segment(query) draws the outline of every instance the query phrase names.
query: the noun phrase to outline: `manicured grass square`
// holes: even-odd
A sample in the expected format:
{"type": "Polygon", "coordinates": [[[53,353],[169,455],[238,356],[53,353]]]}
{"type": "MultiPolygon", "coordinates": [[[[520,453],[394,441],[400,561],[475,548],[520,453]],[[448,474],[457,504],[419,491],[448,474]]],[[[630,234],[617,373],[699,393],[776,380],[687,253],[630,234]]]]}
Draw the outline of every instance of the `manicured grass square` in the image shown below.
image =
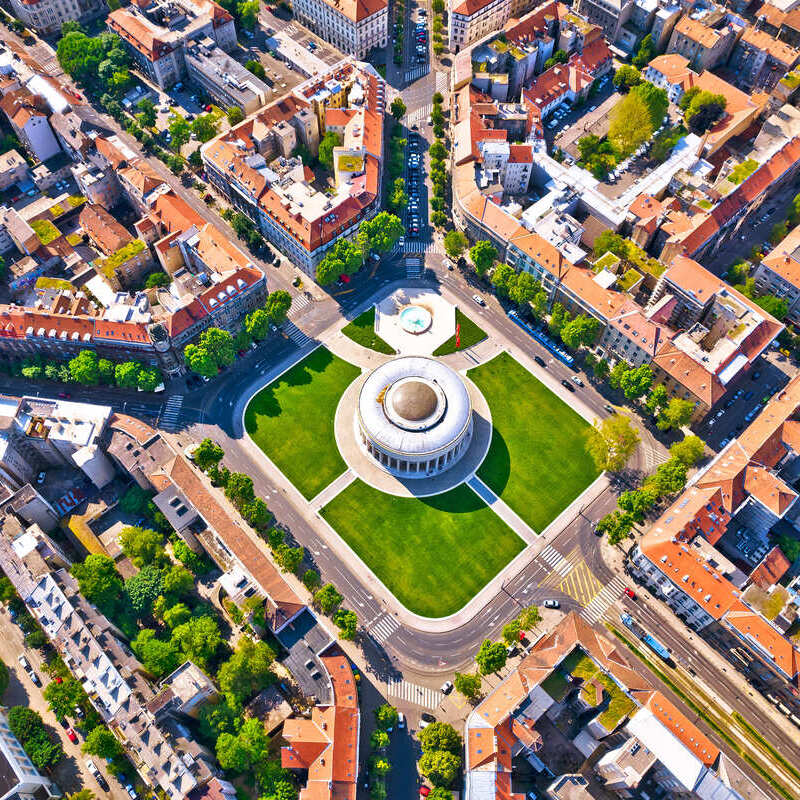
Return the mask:
{"type": "Polygon", "coordinates": [[[463,484],[443,494],[428,498],[402,498],[386,494],[356,480],[323,508],[321,514],[409,611],[428,617],[448,616],[461,608],[490,580],[525,547],[525,543],[468,487],[463,484]]]}
{"type": "Polygon", "coordinates": [[[375,323],[375,307],[373,306],[354,319],[342,329],[342,334],[364,347],[385,354],[394,354],[395,350],[375,333],[374,327],[375,323]]]}
{"type": "Polygon", "coordinates": [[[310,499],[347,469],[339,453],[334,434],[334,414],[342,394],[347,387],[360,373],[360,369],[335,356],[327,349],[320,347],[253,397],[245,411],[245,428],[252,439],[281,470],[306,498],[310,499]]]}
{"type": "Polygon", "coordinates": [[[589,424],[505,351],[488,362],[469,371],[468,375],[484,394],[492,413],[493,433],[489,453],[476,474],[536,531],[540,532],[578,495],[595,480],[600,473],[585,448],[585,435],[589,424]]]}
{"type": "Polygon", "coordinates": [[[457,338],[455,334],[432,353],[435,356],[442,356],[470,347],[486,338],[487,334],[458,308],[456,308],[456,325],[460,327],[460,347],[456,348],[456,342],[457,338]]]}

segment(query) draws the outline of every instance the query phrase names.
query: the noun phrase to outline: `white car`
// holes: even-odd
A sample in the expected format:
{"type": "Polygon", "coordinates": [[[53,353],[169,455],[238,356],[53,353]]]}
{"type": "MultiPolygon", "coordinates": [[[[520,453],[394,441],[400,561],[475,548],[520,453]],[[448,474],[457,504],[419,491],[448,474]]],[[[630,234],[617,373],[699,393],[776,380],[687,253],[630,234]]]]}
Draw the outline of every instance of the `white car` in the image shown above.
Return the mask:
{"type": "Polygon", "coordinates": [[[398,712],[397,726],[399,730],[405,729],[405,718],[403,712],[398,712]]]}
{"type": "Polygon", "coordinates": [[[448,680],[444,682],[440,688],[441,692],[446,695],[452,691],[454,687],[452,682],[448,680]]]}
{"type": "Polygon", "coordinates": [[[475,303],[481,306],[485,306],[486,305],[485,301],[480,295],[474,294],[472,297],[475,303]]]}
{"type": "Polygon", "coordinates": [[[576,375],[572,375],[571,378],[572,382],[581,387],[585,386],[584,385],[583,381],[576,375]]]}

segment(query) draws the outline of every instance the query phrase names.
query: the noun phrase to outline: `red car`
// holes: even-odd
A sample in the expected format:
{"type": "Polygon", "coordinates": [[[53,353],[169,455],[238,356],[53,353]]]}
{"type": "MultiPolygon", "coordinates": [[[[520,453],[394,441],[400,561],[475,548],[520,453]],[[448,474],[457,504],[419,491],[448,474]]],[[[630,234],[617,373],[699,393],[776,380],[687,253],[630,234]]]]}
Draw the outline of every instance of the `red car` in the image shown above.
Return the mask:
{"type": "Polygon", "coordinates": [[[206,112],[210,112],[212,109],[211,105],[206,105],[205,108],[206,112]]]}
{"type": "Polygon", "coordinates": [[[421,786],[419,792],[420,796],[422,797],[426,797],[429,795],[430,791],[429,787],[425,786],[421,786]]]}
{"type": "Polygon", "coordinates": [[[64,683],[63,682],[63,679],[59,676],[55,676],[54,679],[55,683],[60,684],[64,683]]]}
{"type": "Polygon", "coordinates": [[[635,599],[636,597],[634,591],[627,587],[626,586],[623,590],[624,594],[631,599],[635,599]]]}
{"type": "Polygon", "coordinates": [[[75,731],[72,727],[66,728],[66,734],[70,741],[74,744],[78,744],[78,739],[77,735],[75,731]]]}

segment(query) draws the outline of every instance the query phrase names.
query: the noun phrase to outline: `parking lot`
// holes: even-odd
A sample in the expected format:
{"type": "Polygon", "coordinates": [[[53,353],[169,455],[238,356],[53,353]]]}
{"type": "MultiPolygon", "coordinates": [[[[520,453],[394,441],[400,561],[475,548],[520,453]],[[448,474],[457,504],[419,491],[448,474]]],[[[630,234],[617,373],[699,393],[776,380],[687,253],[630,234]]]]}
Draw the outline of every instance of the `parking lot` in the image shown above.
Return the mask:
{"type": "Polygon", "coordinates": [[[545,138],[552,142],[575,159],[579,157],[577,142],[581,137],[592,134],[602,137],[607,134],[609,126],[609,114],[620,98],[619,93],[614,89],[610,74],[601,79],[605,82],[595,96],[588,99],[582,107],[562,108],[567,111],[556,118],[552,115],[544,122],[545,138]],[[551,123],[555,120],[556,124],[551,127],[551,123]]]}
{"type": "Polygon", "coordinates": [[[406,175],[406,189],[409,199],[409,203],[406,210],[406,224],[409,238],[414,239],[420,238],[426,239],[428,235],[427,228],[427,211],[428,207],[426,182],[427,172],[425,168],[425,151],[423,147],[426,143],[418,133],[411,131],[408,138],[408,143],[406,147],[407,160],[406,175]]]}

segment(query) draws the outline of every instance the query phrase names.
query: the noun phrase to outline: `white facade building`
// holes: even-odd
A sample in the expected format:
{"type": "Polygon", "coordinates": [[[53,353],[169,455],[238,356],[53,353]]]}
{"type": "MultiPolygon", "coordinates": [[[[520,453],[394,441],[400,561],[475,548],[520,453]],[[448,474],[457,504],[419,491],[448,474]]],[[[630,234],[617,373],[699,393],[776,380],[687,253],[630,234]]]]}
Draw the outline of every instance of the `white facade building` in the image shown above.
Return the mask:
{"type": "Polygon", "coordinates": [[[11,0],[11,5],[14,15],[18,18],[28,27],[36,30],[41,33],[54,33],[59,31],[63,23],[70,20],[83,20],[98,16],[108,10],[106,3],[101,0],[11,0]]]}
{"type": "Polygon", "coordinates": [[[360,58],[365,58],[373,48],[384,48],[388,40],[388,5],[386,0],[295,0],[293,7],[295,17],[319,36],[329,42],[342,52],[360,58]]]}
{"type": "Polygon", "coordinates": [[[8,800],[17,796],[21,800],[40,800],[61,796],[56,787],[46,778],[40,774],[27,755],[19,742],[10,730],[6,716],[0,712],[0,800],[8,800]]]}
{"type": "Polygon", "coordinates": [[[448,32],[450,48],[455,51],[501,28],[511,16],[511,0],[451,0],[448,27],[448,32]]]}

